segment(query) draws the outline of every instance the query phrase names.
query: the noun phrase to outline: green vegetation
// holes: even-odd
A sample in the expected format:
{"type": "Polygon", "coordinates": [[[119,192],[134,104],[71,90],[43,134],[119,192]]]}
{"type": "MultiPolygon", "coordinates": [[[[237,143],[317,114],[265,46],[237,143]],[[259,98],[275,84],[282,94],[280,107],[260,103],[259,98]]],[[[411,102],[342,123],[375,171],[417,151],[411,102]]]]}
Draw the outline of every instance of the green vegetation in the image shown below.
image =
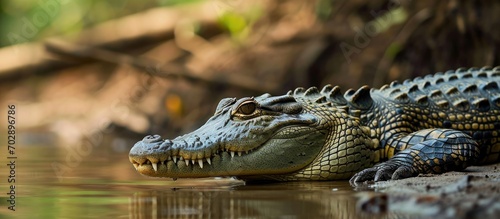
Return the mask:
{"type": "Polygon", "coordinates": [[[156,0],[134,1],[111,0],[107,1],[93,0],[26,0],[22,1],[0,1],[0,47],[38,40],[49,36],[77,34],[83,29],[101,22],[146,10],[153,7],[170,6],[201,1],[199,0],[156,0]]]}
{"type": "Polygon", "coordinates": [[[221,16],[219,16],[218,23],[229,32],[233,40],[239,42],[243,41],[247,38],[254,23],[258,21],[258,19],[262,16],[263,10],[257,5],[248,8],[241,12],[234,10],[227,10],[223,12],[221,16]]]}

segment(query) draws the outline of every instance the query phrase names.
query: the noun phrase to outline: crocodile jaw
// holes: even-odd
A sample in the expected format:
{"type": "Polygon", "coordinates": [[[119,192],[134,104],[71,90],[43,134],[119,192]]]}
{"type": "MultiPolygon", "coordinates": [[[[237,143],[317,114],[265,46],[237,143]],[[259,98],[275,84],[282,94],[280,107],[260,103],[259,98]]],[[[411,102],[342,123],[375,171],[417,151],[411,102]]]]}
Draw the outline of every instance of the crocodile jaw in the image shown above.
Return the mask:
{"type": "Polygon", "coordinates": [[[135,167],[137,171],[144,175],[156,177],[185,178],[214,177],[212,176],[253,176],[258,175],[265,178],[265,175],[276,175],[289,174],[304,168],[311,163],[319,154],[323,147],[324,141],[319,141],[314,145],[309,144],[311,138],[320,139],[325,139],[325,133],[322,133],[313,128],[302,128],[302,134],[294,137],[279,135],[285,135],[293,127],[286,127],[281,129],[274,135],[261,144],[256,146],[246,151],[234,151],[234,149],[242,147],[233,147],[214,142],[212,145],[206,145],[198,150],[194,150],[187,152],[179,148],[171,147],[178,142],[194,142],[184,139],[192,137],[190,134],[176,138],[172,141],[168,140],[162,140],[160,136],[147,136],[141,141],[137,142],[131,150],[129,156],[130,161],[135,167]]]}

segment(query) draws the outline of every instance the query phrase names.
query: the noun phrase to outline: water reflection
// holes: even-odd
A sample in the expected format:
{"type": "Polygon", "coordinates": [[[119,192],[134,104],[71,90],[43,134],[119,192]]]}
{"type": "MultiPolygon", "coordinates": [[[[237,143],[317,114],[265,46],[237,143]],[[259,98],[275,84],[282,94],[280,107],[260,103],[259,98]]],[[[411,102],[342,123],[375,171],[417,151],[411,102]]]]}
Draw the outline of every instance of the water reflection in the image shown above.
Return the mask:
{"type": "MultiPolygon", "coordinates": [[[[180,179],[176,181],[165,179],[144,177],[137,173],[128,161],[127,153],[114,151],[109,147],[98,147],[87,156],[82,158],[78,165],[70,166],[63,176],[59,175],[52,164],[58,162],[64,164],[68,149],[45,146],[34,146],[26,147],[20,146],[18,150],[19,156],[16,172],[16,212],[7,211],[5,194],[0,197],[0,218],[373,218],[372,216],[356,213],[355,191],[345,182],[303,182],[244,185],[242,181],[227,179],[180,179]]],[[[7,171],[0,171],[0,180],[6,180],[7,171]]],[[[7,187],[2,183],[2,195],[7,187]]],[[[0,162],[5,163],[4,159],[0,157],[0,162]]]]}
{"type": "Polygon", "coordinates": [[[334,187],[324,188],[333,184],[291,183],[254,186],[239,186],[228,190],[212,189],[170,189],[166,191],[151,191],[137,192],[132,196],[130,204],[130,218],[368,218],[367,216],[357,214],[355,206],[356,201],[349,190],[341,190],[331,191],[334,187]]]}

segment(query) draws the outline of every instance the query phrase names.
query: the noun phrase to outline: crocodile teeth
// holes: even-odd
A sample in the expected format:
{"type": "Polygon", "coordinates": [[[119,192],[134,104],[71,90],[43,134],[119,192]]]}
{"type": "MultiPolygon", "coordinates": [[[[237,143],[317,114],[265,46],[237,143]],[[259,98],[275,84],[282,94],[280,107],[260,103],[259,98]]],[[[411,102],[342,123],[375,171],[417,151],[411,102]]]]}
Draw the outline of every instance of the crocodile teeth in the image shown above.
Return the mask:
{"type": "Polygon", "coordinates": [[[235,152],[231,151],[230,153],[232,158],[234,158],[235,154],[235,152]]]}
{"type": "Polygon", "coordinates": [[[242,152],[240,150],[238,153],[238,156],[242,156],[242,152]]]}
{"type": "Polygon", "coordinates": [[[188,165],[189,167],[189,160],[184,160],[187,167],[188,165]]]}
{"type": "Polygon", "coordinates": [[[177,158],[178,160],[177,156],[173,156],[173,159],[174,163],[177,163],[177,158]]]}
{"type": "Polygon", "coordinates": [[[191,162],[194,166],[195,163],[195,160],[191,160],[191,162]]]}
{"type": "Polygon", "coordinates": [[[152,163],[152,166],[156,173],[158,166],[157,168],[157,163],[152,163]]]}
{"type": "Polygon", "coordinates": [[[206,158],[207,163],[210,165],[211,165],[211,159],[210,158],[206,158]]]}
{"type": "Polygon", "coordinates": [[[203,170],[203,161],[204,160],[200,159],[199,158],[198,163],[201,169],[202,168],[203,170]]]}

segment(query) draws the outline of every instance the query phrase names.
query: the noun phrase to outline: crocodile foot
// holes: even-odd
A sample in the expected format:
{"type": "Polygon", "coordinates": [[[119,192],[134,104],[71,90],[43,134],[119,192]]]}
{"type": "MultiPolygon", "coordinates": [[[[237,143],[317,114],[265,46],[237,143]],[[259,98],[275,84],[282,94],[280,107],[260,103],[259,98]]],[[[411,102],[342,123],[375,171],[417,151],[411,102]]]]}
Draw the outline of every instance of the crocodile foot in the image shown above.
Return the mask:
{"type": "Polygon", "coordinates": [[[461,170],[472,164],[476,163],[479,158],[480,150],[477,142],[473,140],[470,136],[460,131],[447,129],[426,129],[409,134],[396,142],[422,141],[404,150],[400,151],[387,161],[375,165],[374,167],[366,169],[356,174],[350,179],[350,183],[355,186],[356,182],[369,181],[382,181],[391,179],[394,180],[417,176],[420,173],[426,173],[439,174],[445,172],[456,170],[461,170]]]}
{"type": "Polygon", "coordinates": [[[363,170],[355,174],[350,180],[351,185],[355,185],[357,182],[370,181],[383,181],[391,179],[393,180],[402,179],[410,177],[416,176],[420,173],[409,163],[405,162],[400,162],[402,160],[392,159],[385,162],[377,164],[373,167],[363,170]]]}

